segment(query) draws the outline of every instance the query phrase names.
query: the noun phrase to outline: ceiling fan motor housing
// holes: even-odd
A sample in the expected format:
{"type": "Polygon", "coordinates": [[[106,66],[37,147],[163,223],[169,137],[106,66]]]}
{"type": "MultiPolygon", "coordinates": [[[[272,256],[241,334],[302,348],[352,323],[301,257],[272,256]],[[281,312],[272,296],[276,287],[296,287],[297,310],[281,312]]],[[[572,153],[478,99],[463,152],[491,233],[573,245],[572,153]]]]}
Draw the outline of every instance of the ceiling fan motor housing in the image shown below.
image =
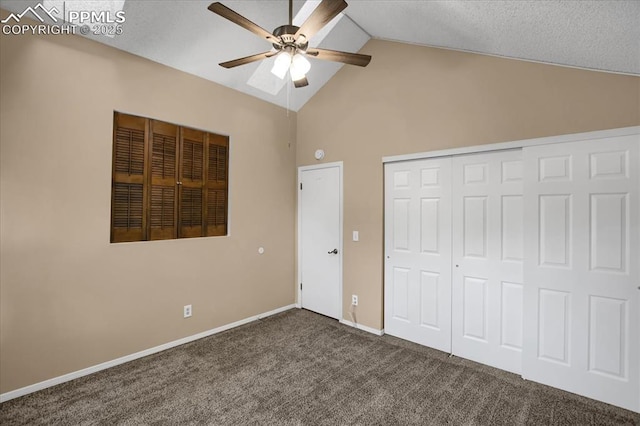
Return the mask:
{"type": "Polygon", "coordinates": [[[281,50],[287,46],[292,47],[296,49],[306,50],[308,43],[305,39],[305,42],[301,44],[296,43],[295,35],[299,28],[299,27],[292,25],[284,25],[277,28],[273,31],[273,35],[279,38],[282,42],[283,46],[273,44],[274,48],[281,50]]]}

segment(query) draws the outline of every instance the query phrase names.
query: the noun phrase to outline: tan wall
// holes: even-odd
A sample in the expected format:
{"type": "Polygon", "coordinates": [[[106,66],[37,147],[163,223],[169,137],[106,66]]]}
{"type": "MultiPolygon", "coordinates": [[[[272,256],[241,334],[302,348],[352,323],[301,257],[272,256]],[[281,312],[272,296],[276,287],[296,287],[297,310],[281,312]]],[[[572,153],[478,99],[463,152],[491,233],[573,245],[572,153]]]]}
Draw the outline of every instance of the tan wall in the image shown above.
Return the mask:
{"type": "Polygon", "coordinates": [[[226,88],[76,36],[1,36],[0,41],[0,171],[1,175],[0,310],[0,394],[12,390],[294,303],[295,139],[295,113],[287,117],[285,110],[226,88]],[[114,109],[229,135],[231,141],[230,198],[231,236],[154,242],[109,244],[111,182],[112,124],[114,109]],[[182,306],[193,304],[193,318],[182,319],[182,306]],[[262,244],[267,251],[261,257],[256,251],[262,244]]]}
{"type": "Polygon", "coordinates": [[[344,161],[344,264],[343,309],[345,319],[349,320],[350,296],[358,293],[357,319],[360,323],[378,329],[383,327],[383,174],[382,157],[387,156],[629,126],[640,125],[640,78],[566,68],[445,50],[372,40],[360,52],[374,56],[368,68],[345,67],[298,112],[297,166],[315,164],[313,153],[318,148],[325,149],[326,156],[323,162],[344,161]],[[360,242],[351,242],[352,230],[360,230],[360,242]]]}
{"type": "Polygon", "coordinates": [[[360,243],[345,238],[344,277],[344,312],[347,320],[351,293],[359,294],[358,321],[374,328],[382,328],[382,156],[640,124],[640,79],[372,40],[362,51],[375,57],[368,68],[344,67],[297,115],[217,85],[79,37],[0,36],[0,394],[292,303],[294,298],[295,165],[315,164],[314,149],[325,148],[327,162],[342,160],[345,164],[345,236],[360,230],[360,243]],[[231,135],[231,235],[227,237],[124,244],[109,244],[112,115],[113,109],[231,135]],[[182,305],[193,303],[194,317],[182,319],[182,305]],[[256,253],[260,244],[267,249],[262,257],[256,253]]]}

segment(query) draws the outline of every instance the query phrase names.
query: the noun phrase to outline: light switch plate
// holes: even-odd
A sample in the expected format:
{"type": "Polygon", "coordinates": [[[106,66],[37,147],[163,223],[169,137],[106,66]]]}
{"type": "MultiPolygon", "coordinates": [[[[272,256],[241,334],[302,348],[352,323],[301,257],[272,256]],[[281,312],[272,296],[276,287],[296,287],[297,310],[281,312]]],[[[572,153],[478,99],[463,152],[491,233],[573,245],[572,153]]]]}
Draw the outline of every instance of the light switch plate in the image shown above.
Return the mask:
{"type": "Polygon", "coordinates": [[[357,231],[353,231],[353,238],[352,238],[354,242],[360,241],[359,240],[359,232],[357,231]]]}

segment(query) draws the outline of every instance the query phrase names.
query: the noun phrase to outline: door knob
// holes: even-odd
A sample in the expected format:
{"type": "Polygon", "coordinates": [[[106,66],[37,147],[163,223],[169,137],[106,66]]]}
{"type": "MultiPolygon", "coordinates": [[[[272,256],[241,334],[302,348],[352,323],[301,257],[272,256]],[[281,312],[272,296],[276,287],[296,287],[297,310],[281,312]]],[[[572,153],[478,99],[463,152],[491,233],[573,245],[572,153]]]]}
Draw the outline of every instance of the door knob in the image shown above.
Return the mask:
{"type": "Polygon", "coordinates": [[[328,252],[328,254],[337,254],[338,252],[337,248],[332,249],[334,250],[328,252]]]}

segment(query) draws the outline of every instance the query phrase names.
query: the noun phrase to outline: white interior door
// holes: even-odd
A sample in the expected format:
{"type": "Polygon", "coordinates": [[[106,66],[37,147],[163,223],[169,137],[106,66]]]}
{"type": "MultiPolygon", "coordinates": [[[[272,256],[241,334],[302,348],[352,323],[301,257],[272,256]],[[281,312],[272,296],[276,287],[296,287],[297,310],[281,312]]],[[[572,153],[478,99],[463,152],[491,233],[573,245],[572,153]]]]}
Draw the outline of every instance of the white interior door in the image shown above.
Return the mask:
{"type": "Polygon", "coordinates": [[[451,157],[387,164],[385,168],[385,313],[385,333],[428,346],[447,352],[451,352],[451,291],[451,157]]]}
{"type": "Polygon", "coordinates": [[[524,148],[525,170],[525,307],[523,367],[523,377],[636,411],[640,411],[640,321],[639,310],[640,263],[639,156],[640,136],[636,135],[570,143],[563,143],[524,148]]]}
{"type": "Polygon", "coordinates": [[[481,154],[472,154],[453,157],[453,221],[452,334],[452,353],[456,355],[512,372],[520,373],[522,352],[523,254],[523,172],[522,151],[518,149],[481,154]]]}
{"type": "Polygon", "coordinates": [[[342,292],[341,288],[342,248],[342,164],[333,163],[315,167],[299,167],[299,254],[300,298],[302,307],[333,318],[341,319],[341,306],[342,292]]]}

